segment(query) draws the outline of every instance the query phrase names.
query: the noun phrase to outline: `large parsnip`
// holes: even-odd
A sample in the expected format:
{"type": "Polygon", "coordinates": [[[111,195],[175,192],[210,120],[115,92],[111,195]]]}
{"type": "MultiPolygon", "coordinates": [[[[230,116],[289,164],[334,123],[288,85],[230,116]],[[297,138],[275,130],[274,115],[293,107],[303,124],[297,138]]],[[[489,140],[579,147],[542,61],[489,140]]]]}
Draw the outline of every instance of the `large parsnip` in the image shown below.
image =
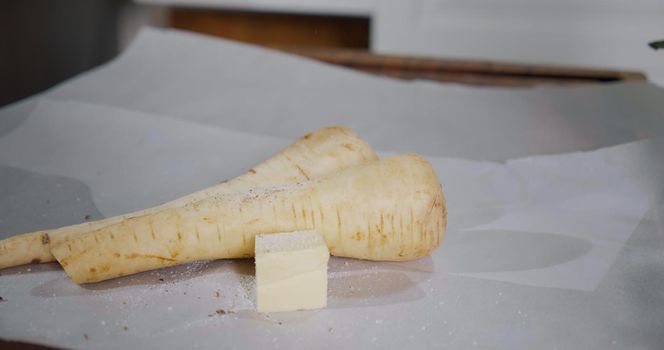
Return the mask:
{"type": "Polygon", "coordinates": [[[197,260],[248,257],[253,255],[255,234],[315,229],[323,235],[332,255],[374,260],[407,260],[422,257],[437,247],[443,236],[446,224],[446,211],[442,189],[434,171],[427,161],[417,155],[405,155],[367,163],[326,176],[301,183],[252,190],[242,193],[219,195],[179,208],[167,209],[154,214],[124,220],[120,223],[83,235],[53,246],[52,253],[75,283],[95,282],[148,270],[197,260]]]}
{"type": "Polygon", "coordinates": [[[333,172],[371,160],[377,159],[375,152],[350,129],[342,127],[329,127],[309,134],[246,173],[231,180],[191,194],[156,207],[124,215],[51,230],[44,230],[15,236],[0,241],[0,269],[28,263],[49,262],[54,260],[50,250],[51,246],[80,234],[100,229],[109,225],[116,224],[132,217],[154,214],[163,209],[177,207],[209,197],[225,193],[240,192],[256,187],[262,187],[286,183],[293,183],[333,172]]]}

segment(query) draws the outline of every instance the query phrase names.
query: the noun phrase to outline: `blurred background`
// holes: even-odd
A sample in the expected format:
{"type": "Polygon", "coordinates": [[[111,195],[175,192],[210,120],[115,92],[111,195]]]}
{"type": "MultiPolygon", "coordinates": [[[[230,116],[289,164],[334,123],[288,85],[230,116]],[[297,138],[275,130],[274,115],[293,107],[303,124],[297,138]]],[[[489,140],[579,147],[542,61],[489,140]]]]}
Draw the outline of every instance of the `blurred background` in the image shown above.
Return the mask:
{"type": "Polygon", "coordinates": [[[659,85],[664,84],[664,54],[648,47],[648,42],[664,38],[664,1],[658,0],[380,0],[60,0],[25,0],[0,2],[0,106],[34,94],[76,74],[108,61],[128,45],[141,26],[173,27],[282,49],[333,63],[404,78],[417,78],[487,85],[529,85],[542,82],[567,83],[647,79],[659,85]]]}

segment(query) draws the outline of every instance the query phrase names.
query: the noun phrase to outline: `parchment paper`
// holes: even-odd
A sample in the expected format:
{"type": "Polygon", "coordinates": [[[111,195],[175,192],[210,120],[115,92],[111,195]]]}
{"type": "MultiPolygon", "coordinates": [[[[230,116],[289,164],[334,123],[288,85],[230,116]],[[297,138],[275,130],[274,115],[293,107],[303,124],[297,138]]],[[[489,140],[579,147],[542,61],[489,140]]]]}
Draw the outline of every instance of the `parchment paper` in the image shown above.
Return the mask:
{"type": "MultiPolygon", "coordinates": [[[[342,124],[357,129],[377,149],[399,152],[415,152],[441,156],[499,161],[532,155],[590,150],[663,134],[662,109],[664,89],[644,83],[593,85],[570,88],[544,87],[529,89],[482,88],[424,82],[407,82],[377,77],[265,49],[179,31],[148,29],[142,31],[131,46],[116,60],[62,84],[44,94],[50,98],[82,101],[190,120],[236,130],[293,139],[315,129],[332,124],[342,124]]],[[[34,99],[0,111],[0,120],[9,125],[19,124],[34,107],[34,99]]]]}

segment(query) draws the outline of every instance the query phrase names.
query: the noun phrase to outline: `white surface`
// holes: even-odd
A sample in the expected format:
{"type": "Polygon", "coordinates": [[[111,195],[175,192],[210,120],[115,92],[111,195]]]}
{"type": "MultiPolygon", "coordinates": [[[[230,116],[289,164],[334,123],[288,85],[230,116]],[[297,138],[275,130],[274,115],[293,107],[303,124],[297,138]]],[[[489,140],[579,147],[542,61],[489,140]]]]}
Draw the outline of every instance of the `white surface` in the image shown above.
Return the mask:
{"type": "MultiPolygon", "coordinates": [[[[458,228],[469,233],[461,243],[475,242],[490,250],[485,253],[493,260],[485,268],[492,270],[506,262],[513,263],[517,258],[510,256],[503,261],[494,249],[521,251],[524,265],[516,264],[501,271],[467,271],[459,274],[542,287],[565,288],[592,291],[600,283],[645,212],[661,199],[662,181],[653,177],[664,173],[664,161],[643,156],[653,156],[664,150],[662,142],[644,141],[593,152],[512,160],[503,165],[487,164],[481,172],[481,177],[476,176],[476,164],[448,160],[434,161],[443,183],[447,184],[450,210],[450,229],[458,228]],[[468,189],[474,183],[490,186],[490,192],[484,187],[472,192],[456,193],[457,189],[468,189]],[[545,261],[556,255],[564,257],[568,254],[575,257],[566,261],[545,261]],[[518,243],[519,238],[534,241],[518,243]],[[543,266],[536,268],[530,264],[543,266]]],[[[467,258],[460,252],[450,252],[456,261],[447,260],[440,266],[449,266],[465,259],[487,263],[489,259],[467,258]]]]}
{"type": "MultiPolygon", "coordinates": [[[[175,31],[151,30],[142,31],[135,43],[117,60],[56,87],[45,94],[51,99],[82,101],[199,122],[229,129],[293,139],[322,126],[341,124],[357,129],[377,149],[477,159],[500,160],[537,154],[587,150],[664,134],[661,112],[664,90],[645,84],[621,84],[567,88],[548,87],[514,90],[398,81],[362,74],[289,55],[227,41],[175,31]]],[[[34,100],[6,108],[0,115],[8,124],[17,123],[34,107],[34,100]]]]}
{"type": "Polygon", "coordinates": [[[42,100],[30,117],[10,134],[0,139],[0,158],[5,160],[3,164],[33,172],[75,178],[90,186],[93,201],[98,204],[99,211],[109,217],[153,206],[237,176],[287,145],[289,141],[259,135],[227,131],[198,124],[125,110],[104,108],[70,101],[61,103],[42,100]],[[230,156],[229,151],[243,144],[251,144],[239,156],[230,156]],[[146,186],[147,181],[159,183],[160,187],[146,186]]]}
{"type": "Polygon", "coordinates": [[[263,316],[254,311],[252,260],[204,262],[142,274],[82,287],[73,285],[55,265],[34,265],[0,271],[0,337],[74,348],[192,348],[223,345],[229,348],[430,348],[434,347],[527,349],[536,348],[663,348],[661,325],[664,320],[664,201],[661,141],[642,141],[589,152],[532,157],[536,154],[588,150],[663,134],[662,90],[647,84],[625,84],[578,88],[546,88],[522,90],[478,89],[449,85],[400,82],[368,76],[261,49],[176,32],[148,30],[121,58],[23,103],[0,110],[0,226],[2,235],[80,221],[86,209],[105,216],[157,203],[238,174],[292,140],[324,124],[348,124],[383,152],[423,152],[436,168],[448,201],[449,229],[443,245],[428,258],[406,263],[380,263],[334,258],[330,260],[329,303],[326,310],[263,316]]]}
{"type": "MultiPolygon", "coordinates": [[[[551,331],[546,318],[570,322],[570,327],[581,326],[577,320],[567,319],[567,313],[583,306],[585,298],[602,300],[614,292],[599,287],[618,259],[625,260],[626,249],[634,249],[641,255],[659,257],[650,267],[664,267],[660,250],[625,245],[647,210],[661,204],[661,183],[650,181],[664,175],[661,163],[653,163],[651,156],[662,153],[661,143],[644,141],[587,153],[527,158],[502,164],[430,157],[446,190],[451,223],[444,245],[430,257],[410,263],[379,263],[334,259],[330,267],[329,308],[318,312],[263,316],[255,313],[251,261],[201,263],[152,272],[82,287],[72,284],[63,272],[51,265],[25,267],[2,271],[0,293],[6,301],[0,304],[1,337],[76,348],[158,347],[209,346],[223,342],[231,347],[271,345],[288,348],[307,348],[323,337],[336,346],[393,347],[481,342],[492,347],[519,348],[534,344],[520,338],[551,331]],[[509,305],[495,313],[506,320],[487,319],[479,310],[466,310],[471,302],[494,308],[501,303],[509,305]],[[546,300],[553,303],[549,308],[538,305],[546,300]],[[472,299],[460,299],[462,295],[472,292],[472,299]]],[[[87,122],[103,130],[110,119],[128,120],[125,129],[136,128],[149,135],[151,129],[124,117],[124,111],[73,103],[41,103],[26,123],[12,132],[36,141],[43,127],[34,121],[52,118],[63,123],[71,115],[93,112],[99,117],[87,122]]],[[[602,347],[631,338],[615,338],[602,328],[585,334],[556,340],[551,345],[573,348],[592,336],[591,347],[602,347]]],[[[136,169],[123,175],[119,188],[127,182],[133,188],[166,188],[166,182],[155,182],[150,173],[136,169]]],[[[77,153],[78,162],[70,165],[69,176],[82,181],[88,163],[99,156],[98,150],[89,147],[77,153]]],[[[202,130],[196,126],[166,118],[159,121],[163,128],[179,130],[180,138],[196,138],[202,130]]],[[[614,320],[601,319],[601,313],[590,309],[590,321],[616,328],[633,317],[626,315],[614,320]]],[[[95,138],[70,128],[69,132],[55,131],[51,137],[56,140],[95,138]]],[[[607,309],[627,307],[643,322],[661,321],[620,302],[616,305],[602,304],[607,309]]],[[[57,173],[65,153],[55,152],[52,163],[39,169],[46,174],[57,173]]],[[[146,147],[136,147],[133,157],[147,160],[160,151],[146,147]]],[[[176,157],[151,166],[156,170],[183,167],[176,157]]],[[[187,148],[176,139],[164,138],[162,142],[177,148],[187,148]]],[[[14,164],[15,153],[0,156],[1,164],[14,164]]],[[[649,340],[637,337],[628,343],[647,345],[649,340]]],[[[568,327],[562,324],[552,330],[563,331],[568,327]]],[[[16,139],[4,137],[2,141],[14,143],[16,139]]],[[[628,274],[612,278],[624,281],[628,274]]],[[[244,158],[237,150],[232,156],[244,158]]]]}

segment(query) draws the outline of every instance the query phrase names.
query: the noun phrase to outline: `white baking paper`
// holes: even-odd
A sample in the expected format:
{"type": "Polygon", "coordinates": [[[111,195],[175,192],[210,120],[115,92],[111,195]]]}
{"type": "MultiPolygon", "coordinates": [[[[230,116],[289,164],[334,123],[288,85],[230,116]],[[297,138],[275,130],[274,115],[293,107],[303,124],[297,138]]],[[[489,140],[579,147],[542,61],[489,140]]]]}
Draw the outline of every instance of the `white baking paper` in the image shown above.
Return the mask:
{"type": "Polygon", "coordinates": [[[443,182],[452,188],[450,226],[455,229],[455,218],[464,214],[477,220],[471,224],[463,223],[458,243],[464,248],[448,254],[441,254],[446,271],[463,275],[538,286],[590,290],[594,290],[607,272],[625,243],[649,208],[660,198],[663,184],[657,174],[664,174],[663,161],[658,155],[663,151],[662,142],[650,140],[589,152],[512,160],[489,171],[484,171],[480,177],[467,172],[464,166],[455,166],[448,160],[434,160],[443,182]],[[455,189],[470,188],[473,182],[480,186],[480,191],[468,194],[455,193],[455,189]],[[449,182],[461,175],[460,185],[449,182]],[[457,200],[467,202],[457,206],[457,200]]]}
{"type": "MultiPolygon", "coordinates": [[[[325,310],[264,315],[254,312],[253,265],[251,260],[201,262],[84,286],[75,286],[55,264],[35,265],[4,270],[0,279],[0,337],[72,348],[213,347],[223,343],[231,348],[267,346],[279,348],[378,347],[480,346],[504,348],[528,348],[544,340],[562,348],[583,345],[598,347],[629,340],[600,329],[589,330],[595,338],[590,343],[582,333],[563,338],[541,339],[543,332],[568,332],[589,321],[605,323],[631,333],[620,325],[633,317],[645,317],[626,302],[599,305],[608,309],[626,308],[634,313],[610,321],[591,308],[583,321],[569,314],[592,300],[605,300],[610,293],[600,287],[627,249],[647,256],[662,253],[655,248],[631,247],[626,243],[649,210],[662,205],[658,178],[664,174],[656,156],[662,149],[659,140],[638,142],[590,152],[526,158],[500,163],[429,157],[445,189],[449,211],[449,229],[444,244],[429,257],[406,263],[370,262],[333,258],[330,264],[329,307],[325,310]]],[[[0,140],[0,164],[48,178],[67,179],[87,185],[92,206],[108,216],[136,208],[136,201],[148,206],[239,173],[289,141],[234,132],[175,119],[78,102],[42,101],[26,121],[0,140]],[[131,166],[145,160],[149,166],[131,166]],[[242,147],[249,139],[254,147],[242,147]],[[5,150],[26,149],[19,153],[5,150]]],[[[33,195],[28,188],[12,194],[16,204],[33,195]]],[[[3,209],[9,219],[22,215],[9,202],[3,209]]],[[[611,279],[626,280],[630,276],[618,274],[611,279]]],[[[661,258],[651,268],[663,267],[661,258]]],[[[662,316],[651,315],[651,322],[662,316]]]]}
{"type": "MultiPolygon", "coordinates": [[[[528,89],[480,88],[452,84],[400,81],[369,75],[295,56],[225,40],[178,31],[147,28],[142,31],[133,43],[120,57],[92,71],[70,80],[45,93],[51,99],[71,99],[205,123],[229,129],[293,139],[309,131],[331,124],[341,124],[357,129],[373,146],[382,150],[398,152],[416,152],[439,156],[499,161],[533,155],[590,150],[664,134],[661,103],[664,99],[664,89],[645,83],[593,85],[573,87],[541,87],[528,89]]],[[[34,107],[34,99],[0,112],[0,118],[12,125],[18,124],[34,107]]]]}
{"type": "Polygon", "coordinates": [[[86,184],[92,189],[92,198],[104,216],[111,216],[152,206],[239,175],[287,145],[289,141],[272,137],[225,130],[170,118],[76,102],[54,102],[45,99],[39,102],[31,116],[10,134],[0,139],[0,163],[38,173],[43,173],[73,178],[86,184]]]}

